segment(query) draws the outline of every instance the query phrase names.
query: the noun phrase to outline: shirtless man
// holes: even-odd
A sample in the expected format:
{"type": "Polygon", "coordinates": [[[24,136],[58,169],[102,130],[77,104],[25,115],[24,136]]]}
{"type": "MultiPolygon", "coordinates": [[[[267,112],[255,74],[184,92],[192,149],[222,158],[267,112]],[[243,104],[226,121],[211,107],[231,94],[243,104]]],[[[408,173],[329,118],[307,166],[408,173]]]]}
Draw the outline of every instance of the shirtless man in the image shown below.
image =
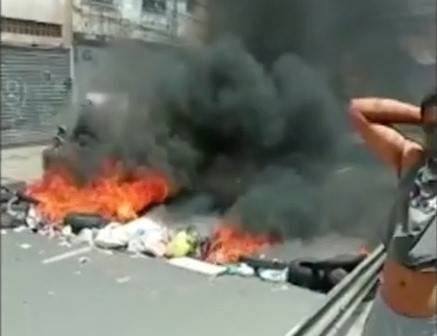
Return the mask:
{"type": "Polygon", "coordinates": [[[437,190],[437,92],[425,97],[420,107],[389,99],[371,98],[361,98],[352,100],[349,111],[352,123],[370,149],[395,171],[400,180],[399,192],[390,225],[389,233],[386,241],[387,257],[381,278],[381,284],[378,295],[364,330],[363,336],[437,336],[437,190]],[[424,146],[405,137],[391,126],[395,124],[408,124],[419,125],[424,129],[426,141],[424,146]]]}

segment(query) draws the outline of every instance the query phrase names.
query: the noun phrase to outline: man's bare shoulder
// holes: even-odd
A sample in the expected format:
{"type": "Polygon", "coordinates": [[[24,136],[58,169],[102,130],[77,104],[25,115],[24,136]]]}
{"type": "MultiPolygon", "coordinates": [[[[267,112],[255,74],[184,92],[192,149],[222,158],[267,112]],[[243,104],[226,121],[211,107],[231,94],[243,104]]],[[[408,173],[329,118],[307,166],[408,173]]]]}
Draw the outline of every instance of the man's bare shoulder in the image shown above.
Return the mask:
{"type": "Polygon", "coordinates": [[[417,165],[417,163],[421,161],[424,155],[424,150],[423,146],[416,142],[406,138],[403,147],[401,163],[401,171],[404,173],[410,169],[417,165]]]}

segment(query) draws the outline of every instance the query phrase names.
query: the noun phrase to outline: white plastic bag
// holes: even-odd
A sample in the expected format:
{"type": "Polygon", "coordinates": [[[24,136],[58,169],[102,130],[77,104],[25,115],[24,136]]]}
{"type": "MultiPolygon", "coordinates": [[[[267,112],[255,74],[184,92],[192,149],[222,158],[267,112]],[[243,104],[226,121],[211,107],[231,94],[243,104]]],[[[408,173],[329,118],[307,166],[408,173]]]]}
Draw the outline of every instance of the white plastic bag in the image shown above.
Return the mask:
{"type": "Polygon", "coordinates": [[[109,224],[104,228],[99,231],[96,237],[95,242],[96,245],[103,248],[115,248],[128,247],[128,250],[132,252],[147,252],[146,244],[152,246],[152,243],[167,239],[167,230],[155,221],[146,217],[142,217],[125,224],[116,223],[114,222],[109,224]]]}

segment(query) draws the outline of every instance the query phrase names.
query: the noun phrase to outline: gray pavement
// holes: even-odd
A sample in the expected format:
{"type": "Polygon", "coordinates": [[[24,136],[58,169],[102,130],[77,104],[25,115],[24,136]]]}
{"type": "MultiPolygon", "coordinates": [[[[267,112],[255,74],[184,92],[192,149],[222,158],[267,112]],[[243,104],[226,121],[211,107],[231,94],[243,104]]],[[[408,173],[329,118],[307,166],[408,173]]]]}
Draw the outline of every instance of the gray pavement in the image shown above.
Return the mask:
{"type": "Polygon", "coordinates": [[[108,336],[131,335],[220,335],[285,335],[289,328],[300,321],[323,302],[324,296],[295,287],[284,288],[280,285],[273,285],[256,280],[225,276],[213,279],[169,265],[162,261],[151,259],[133,259],[125,255],[107,255],[96,250],[83,255],[89,257],[89,262],[81,264],[78,256],[44,265],[43,260],[67,252],[68,248],[58,246],[55,240],[50,241],[45,237],[29,233],[16,233],[9,231],[2,238],[2,312],[1,335],[7,336],[72,335],[90,336],[103,335],[108,336]]]}
{"type": "MultiPolygon", "coordinates": [[[[75,335],[88,336],[151,335],[166,336],[228,335],[233,336],[257,335],[281,336],[323,303],[326,296],[292,286],[286,287],[262,282],[256,279],[244,279],[226,276],[213,279],[169,265],[163,261],[152,259],[133,259],[124,254],[111,256],[94,249],[84,255],[91,260],[83,265],[78,262],[79,256],[45,265],[42,260],[77,249],[58,246],[58,241],[26,232],[18,233],[8,231],[1,235],[1,336],[66,336],[75,335]]],[[[2,182],[22,179],[33,181],[41,175],[41,163],[40,156],[43,146],[2,150],[2,182]]],[[[293,259],[302,256],[327,256],[357,249],[360,244],[360,240],[336,236],[326,236],[307,244],[296,241],[290,242],[273,254],[293,259]]]]}
{"type": "MultiPolygon", "coordinates": [[[[268,284],[254,279],[242,279],[235,277],[222,277],[214,279],[175,267],[154,259],[133,259],[125,255],[107,255],[95,250],[86,254],[91,261],[83,265],[78,262],[79,256],[46,265],[42,264],[43,259],[66,253],[70,249],[58,246],[58,242],[36,234],[8,231],[1,235],[1,316],[1,335],[5,336],[106,335],[127,335],[131,336],[151,334],[156,335],[231,335],[283,335],[294,325],[304,318],[324,301],[324,296],[299,288],[268,284]]],[[[20,180],[33,181],[42,173],[40,156],[43,146],[2,150],[2,182],[20,180]]],[[[292,250],[297,252],[303,247],[298,244],[292,250]]]]}
{"type": "Polygon", "coordinates": [[[42,165],[41,154],[44,147],[42,146],[34,146],[30,147],[21,147],[6,149],[1,149],[1,182],[6,182],[19,180],[30,181],[36,180],[42,174],[42,165]]]}

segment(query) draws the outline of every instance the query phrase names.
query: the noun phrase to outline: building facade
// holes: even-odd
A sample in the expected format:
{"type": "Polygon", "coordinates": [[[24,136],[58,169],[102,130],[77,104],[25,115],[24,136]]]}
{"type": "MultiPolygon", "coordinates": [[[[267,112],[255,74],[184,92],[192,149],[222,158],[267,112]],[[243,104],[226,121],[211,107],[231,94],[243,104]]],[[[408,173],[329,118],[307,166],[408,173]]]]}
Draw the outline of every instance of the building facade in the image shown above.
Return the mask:
{"type": "MultiPolygon", "coordinates": [[[[128,40],[137,42],[140,54],[142,49],[175,48],[202,43],[203,40],[197,29],[204,22],[199,14],[199,7],[204,6],[203,0],[72,0],[72,17],[74,68],[74,99],[75,105],[79,105],[90,91],[94,90],[92,83],[98,74],[106,71],[108,60],[113,57],[112,41],[128,40]]],[[[135,57],[141,57],[138,53],[135,57]]]]}
{"type": "Polygon", "coordinates": [[[114,38],[123,39],[135,39],[149,42],[166,43],[181,43],[192,38],[188,33],[189,29],[193,24],[197,20],[193,14],[195,8],[193,0],[73,0],[72,8],[73,16],[73,29],[75,35],[79,35],[84,39],[114,38]]]}
{"type": "Polygon", "coordinates": [[[71,39],[70,18],[65,0],[47,0],[43,1],[23,0],[2,0],[1,5],[1,37],[2,41],[1,56],[1,134],[2,146],[14,145],[47,140],[50,133],[61,120],[63,116],[61,111],[71,96],[71,39]]]}
{"type": "Polygon", "coordinates": [[[140,41],[144,44],[174,46],[198,43],[202,41],[196,33],[200,20],[195,17],[204,0],[19,0],[2,0],[1,5],[1,36],[2,40],[1,61],[1,82],[2,90],[1,111],[2,146],[44,141],[50,139],[58,124],[62,124],[74,118],[73,105],[81,100],[89,80],[100,61],[106,57],[109,51],[108,46],[112,40],[133,40],[140,41]]]}

